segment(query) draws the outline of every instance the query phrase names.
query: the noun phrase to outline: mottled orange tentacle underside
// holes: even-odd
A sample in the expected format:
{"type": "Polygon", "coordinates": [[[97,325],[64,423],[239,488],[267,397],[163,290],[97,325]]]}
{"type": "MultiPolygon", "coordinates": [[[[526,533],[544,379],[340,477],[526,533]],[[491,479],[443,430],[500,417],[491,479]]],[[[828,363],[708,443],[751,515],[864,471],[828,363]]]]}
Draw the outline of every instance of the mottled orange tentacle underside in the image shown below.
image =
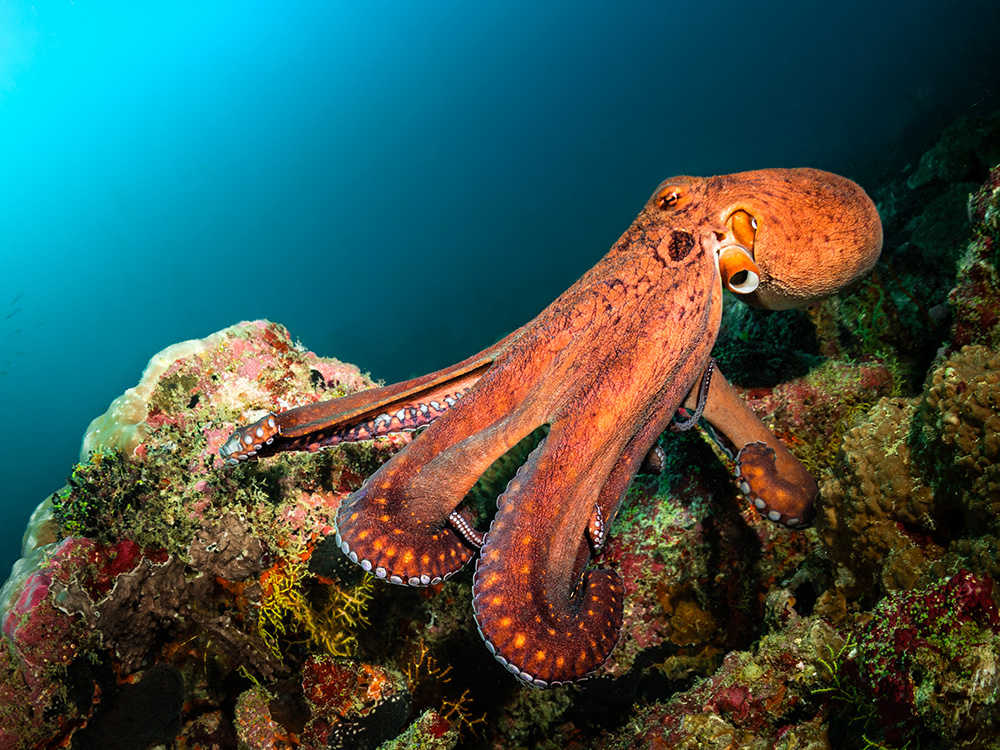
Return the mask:
{"type": "Polygon", "coordinates": [[[599,263],[529,323],[489,349],[454,366],[420,378],[274,414],[236,431],[220,451],[229,462],[291,450],[312,450],[401,431],[427,428],[340,505],[336,539],[346,556],[376,576],[397,584],[430,585],[449,577],[480,552],[473,587],[475,619],[488,650],[524,683],[546,686],[582,678],[597,669],[613,651],[622,623],[624,585],[615,571],[590,567],[591,554],[601,545],[635,471],[682,404],[701,413],[738,449],[739,484],[760,512],[791,527],[807,523],[817,486],[810,476],[753,415],[719,374],[709,381],[711,352],[718,332],[724,286],[754,305],[775,309],[803,305],[836,293],[870,271],[881,249],[881,224],[868,195],[846,178],[811,169],[757,171],[709,178],[676,177],[660,185],[634,222],[599,263]],[[459,506],[484,470],[543,424],[550,429],[500,497],[496,516],[484,536],[459,506]]]}

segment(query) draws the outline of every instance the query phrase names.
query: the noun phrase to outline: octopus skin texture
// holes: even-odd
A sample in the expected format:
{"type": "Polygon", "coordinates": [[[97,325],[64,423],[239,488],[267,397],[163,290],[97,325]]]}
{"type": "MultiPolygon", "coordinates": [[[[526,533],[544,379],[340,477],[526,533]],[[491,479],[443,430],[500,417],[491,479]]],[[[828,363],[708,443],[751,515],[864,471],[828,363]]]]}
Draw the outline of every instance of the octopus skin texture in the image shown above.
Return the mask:
{"type": "Polygon", "coordinates": [[[616,571],[591,566],[637,469],[682,406],[690,414],[687,427],[702,416],[733,445],[741,489],[764,516],[793,528],[808,523],[817,486],[807,472],[754,415],[714,367],[710,354],[718,333],[725,287],[753,306],[776,309],[806,305],[836,293],[871,271],[881,251],[882,231],[876,208],[861,188],[846,178],[813,169],[771,169],[704,178],[677,176],[660,185],[635,220],[602,260],[534,319],[493,346],[449,368],[400,383],[271,414],[234,432],[219,452],[230,463],[285,451],[313,451],[341,443],[426,428],[341,504],[337,518],[336,542],[350,559],[379,578],[401,585],[427,586],[449,578],[479,554],[472,588],[476,623],[490,653],[523,683],[543,687],[583,678],[603,665],[617,643],[622,625],[624,585],[616,571]],[[501,494],[488,532],[477,530],[461,503],[482,473],[523,439],[544,424],[548,432],[501,494]]]}

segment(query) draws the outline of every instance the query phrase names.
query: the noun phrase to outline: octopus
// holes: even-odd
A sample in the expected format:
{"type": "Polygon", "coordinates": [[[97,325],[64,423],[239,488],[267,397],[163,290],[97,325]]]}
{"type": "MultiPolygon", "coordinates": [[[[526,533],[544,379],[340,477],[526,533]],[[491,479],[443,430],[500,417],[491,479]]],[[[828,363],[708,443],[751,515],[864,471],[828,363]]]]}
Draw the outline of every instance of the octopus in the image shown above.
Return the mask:
{"type": "Polygon", "coordinates": [[[420,432],[343,501],[337,511],[335,541],[346,556],[374,576],[398,585],[431,586],[446,580],[478,556],[472,586],[475,623],[488,651],[522,683],[543,688],[581,679],[597,671],[616,647],[622,626],[625,586],[617,571],[593,564],[633,478],[664,432],[706,421],[734,451],[736,484],[753,505],[770,520],[795,529],[807,525],[818,486],[806,470],[758,419],[714,365],[711,354],[720,326],[724,289],[750,305],[775,310],[804,306],[837,293],[870,273],[882,249],[882,228],[876,208],[861,187],[846,178],[814,169],[768,169],[706,178],[678,176],[661,183],[629,228],[598,263],[535,318],[486,350],[450,367],[414,379],[274,413],[235,431],[219,452],[229,464],[286,451],[312,451],[401,431],[420,432]],[[462,501],[481,475],[497,460],[542,426],[549,429],[498,498],[495,515],[484,532],[462,501]]]}

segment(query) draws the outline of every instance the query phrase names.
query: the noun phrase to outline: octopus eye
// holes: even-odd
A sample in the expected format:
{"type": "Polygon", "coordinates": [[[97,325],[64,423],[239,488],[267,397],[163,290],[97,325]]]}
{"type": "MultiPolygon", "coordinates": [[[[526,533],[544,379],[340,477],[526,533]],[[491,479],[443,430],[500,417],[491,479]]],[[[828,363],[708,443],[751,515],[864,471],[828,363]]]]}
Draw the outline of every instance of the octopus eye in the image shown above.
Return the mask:
{"type": "Polygon", "coordinates": [[[760,282],[760,272],[749,252],[744,247],[737,245],[730,245],[720,249],[718,257],[718,265],[723,285],[732,292],[740,294],[749,294],[757,288],[760,282]]]}
{"type": "Polygon", "coordinates": [[[659,208],[664,209],[677,205],[681,201],[682,194],[679,188],[675,187],[667,187],[658,194],[659,208]]]}

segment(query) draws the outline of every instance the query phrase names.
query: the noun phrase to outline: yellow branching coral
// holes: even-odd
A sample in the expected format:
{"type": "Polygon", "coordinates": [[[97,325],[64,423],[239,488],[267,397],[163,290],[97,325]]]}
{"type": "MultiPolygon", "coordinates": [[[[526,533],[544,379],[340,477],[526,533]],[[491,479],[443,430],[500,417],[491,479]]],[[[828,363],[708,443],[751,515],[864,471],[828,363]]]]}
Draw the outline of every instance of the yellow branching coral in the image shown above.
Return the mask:
{"type": "Polygon", "coordinates": [[[441,682],[448,682],[450,678],[449,674],[452,669],[451,664],[441,668],[436,659],[430,655],[429,649],[424,641],[420,640],[417,647],[417,652],[409,664],[405,667],[404,672],[412,692],[420,683],[435,680],[441,682]]]}
{"type": "Polygon", "coordinates": [[[455,730],[462,734],[467,730],[475,734],[477,725],[485,725],[486,721],[485,713],[479,717],[471,717],[470,710],[472,701],[469,690],[465,690],[456,700],[444,700],[440,714],[455,730]]]}
{"type": "Polygon", "coordinates": [[[373,596],[373,587],[372,578],[366,575],[357,585],[347,589],[331,586],[326,587],[326,602],[321,606],[308,607],[304,612],[302,620],[313,640],[332,656],[353,656],[357,649],[356,631],[369,624],[367,617],[367,607],[373,596]]]}
{"type": "Polygon", "coordinates": [[[438,714],[456,731],[462,734],[467,730],[475,733],[478,725],[485,724],[485,714],[479,717],[472,717],[470,712],[472,701],[470,691],[466,690],[456,698],[450,697],[443,686],[450,681],[452,665],[441,666],[423,640],[418,643],[416,652],[403,671],[408,682],[411,693],[415,695],[418,703],[423,702],[440,705],[438,714]]]}
{"type": "Polygon", "coordinates": [[[292,637],[295,633],[304,632],[309,639],[329,655],[341,657],[353,656],[357,648],[356,631],[368,624],[366,612],[373,590],[371,578],[367,575],[355,587],[341,588],[332,584],[326,587],[322,604],[311,603],[303,592],[302,581],[307,574],[303,560],[287,559],[281,561],[263,574],[261,580],[263,591],[256,631],[274,655],[281,656],[280,640],[292,637]]]}

